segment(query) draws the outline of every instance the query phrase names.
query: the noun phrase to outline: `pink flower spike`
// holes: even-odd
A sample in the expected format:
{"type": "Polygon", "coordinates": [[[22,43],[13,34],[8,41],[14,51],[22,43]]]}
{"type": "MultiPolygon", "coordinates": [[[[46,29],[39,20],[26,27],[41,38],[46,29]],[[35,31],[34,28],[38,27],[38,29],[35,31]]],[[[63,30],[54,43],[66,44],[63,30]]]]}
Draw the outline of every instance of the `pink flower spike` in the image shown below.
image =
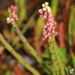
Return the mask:
{"type": "Polygon", "coordinates": [[[57,35],[57,31],[56,33],[54,25],[57,23],[54,21],[54,17],[52,17],[52,14],[51,9],[48,5],[48,3],[46,3],[42,5],[43,8],[39,10],[40,18],[44,19],[45,20],[45,24],[44,24],[42,32],[44,33],[42,33],[43,37],[43,40],[47,40],[52,38],[51,34],[55,36],[57,35]]]}

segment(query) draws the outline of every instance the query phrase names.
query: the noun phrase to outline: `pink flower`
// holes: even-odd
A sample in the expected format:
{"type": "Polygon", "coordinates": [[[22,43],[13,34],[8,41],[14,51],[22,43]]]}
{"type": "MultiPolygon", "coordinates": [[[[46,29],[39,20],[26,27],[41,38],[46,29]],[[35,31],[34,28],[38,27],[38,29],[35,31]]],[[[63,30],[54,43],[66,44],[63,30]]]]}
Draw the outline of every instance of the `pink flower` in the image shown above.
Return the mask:
{"type": "Polygon", "coordinates": [[[14,20],[18,20],[18,16],[16,14],[12,14],[12,16],[14,20]]]}
{"type": "Polygon", "coordinates": [[[9,11],[10,9],[12,13],[8,13],[12,15],[10,19],[10,17],[7,18],[7,23],[9,23],[14,24],[15,22],[15,21],[19,20],[18,16],[15,14],[16,10],[16,7],[12,5],[9,7],[9,11]]]}
{"type": "Polygon", "coordinates": [[[43,18],[43,15],[40,15],[40,18],[43,18]]]}
{"type": "Polygon", "coordinates": [[[48,12],[48,15],[52,15],[52,12],[48,12]]]}
{"type": "Polygon", "coordinates": [[[16,12],[16,6],[11,5],[9,9],[13,12],[16,12]]]}
{"type": "Polygon", "coordinates": [[[49,39],[52,39],[52,36],[49,36],[49,39]]]}
{"type": "Polygon", "coordinates": [[[41,6],[43,7],[43,8],[39,10],[40,18],[44,19],[46,22],[43,27],[43,34],[42,32],[43,36],[43,40],[50,39],[52,39],[52,33],[55,37],[57,34],[56,30],[55,32],[55,27],[52,27],[57,23],[54,21],[54,17],[52,17],[52,13],[50,7],[47,5],[50,3],[47,2],[41,6]]]}
{"type": "Polygon", "coordinates": [[[47,39],[43,38],[41,39],[44,41],[47,39]]]}
{"type": "Polygon", "coordinates": [[[41,33],[44,35],[47,33],[45,32],[41,33]]]}
{"type": "Polygon", "coordinates": [[[38,12],[41,14],[43,14],[43,10],[40,9],[38,12]]]}

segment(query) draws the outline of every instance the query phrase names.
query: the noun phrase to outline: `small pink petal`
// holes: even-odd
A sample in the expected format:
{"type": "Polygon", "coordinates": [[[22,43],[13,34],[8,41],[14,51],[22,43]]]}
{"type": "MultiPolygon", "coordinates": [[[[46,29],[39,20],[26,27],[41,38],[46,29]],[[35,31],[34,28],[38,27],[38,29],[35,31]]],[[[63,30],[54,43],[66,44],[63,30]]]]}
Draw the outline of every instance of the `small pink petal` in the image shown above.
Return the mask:
{"type": "Polygon", "coordinates": [[[45,38],[42,38],[43,41],[45,41],[45,38]]]}
{"type": "Polygon", "coordinates": [[[58,22],[54,22],[55,26],[57,23],[58,22]]]}
{"type": "Polygon", "coordinates": [[[11,21],[11,24],[14,24],[14,21],[11,21]]]}
{"type": "Polygon", "coordinates": [[[41,18],[43,18],[43,15],[38,16],[41,18]]]}
{"type": "Polygon", "coordinates": [[[48,36],[46,35],[44,35],[45,40],[48,36]]]}
{"type": "Polygon", "coordinates": [[[52,12],[48,12],[48,15],[52,15],[52,12]]]}
{"type": "Polygon", "coordinates": [[[49,39],[52,39],[52,36],[49,36],[49,39]]]}

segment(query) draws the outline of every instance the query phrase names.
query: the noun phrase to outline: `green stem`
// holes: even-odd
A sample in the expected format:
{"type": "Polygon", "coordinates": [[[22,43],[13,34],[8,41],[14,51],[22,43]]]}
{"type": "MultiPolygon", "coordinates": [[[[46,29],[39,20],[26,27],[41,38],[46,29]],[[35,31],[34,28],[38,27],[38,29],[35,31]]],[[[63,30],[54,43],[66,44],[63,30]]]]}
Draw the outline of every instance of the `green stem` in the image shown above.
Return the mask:
{"type": "Polygon", "coordinates": [[[69,41],[69,45],[71,48],[72,42],[72,27],[74,18],[73,14],[74,16],[73,12],[74,14],[74,9],[75,8],[71,7],[71,13],[69,22],[68,31],[69,41]]]}
{"type": "Polygon", "coordinates": [[[64,67],[63,66],[62,61],[59,54],[58,49],[56,44],[54,35],[52,35],[54,47],[57,59],[59,68],[61,73],[61,75],[65,75],[64,67]]]}
{"type": "Polygon", "coordinates": [[[54,46],[52,42],[53,42],[52,39],[54,38],[48,40],[49,47],[49,51],[52,59],[53,65],[52,63],[53,67],[54,75],[56,75],[56,71],[57,73],[57,75],[59,75],[58,67],[57,64],[58,62],[57,61],[56,54],[54,48],[54,46]]]}
{"type": "Polygon", "coordinates": [[[17,23],[20,28],[24,19],[25,17],[26,19],[26,11],[25,6],[26,0],[18,0],[19,9],[18,14],[19,12],[19,21],[17,23]]]}
{"type": "Polygon", "coordinates": [[[57,16],[56,15],[58,4],[58,0],[52,0],[51,4],[52,6],[51,5],[53,17],[57,16]]]}
{"type": "Polygon", "coordinates": [[[7,42],[2,35],[1,33],[0,36],[0,40],[8,51],[19,61],[22,65],[35,75],[40,75],[40,73],[36,70],[23,60],[22,56],[15,51],[7,42]]]}
{"type": "Polygon", "coordinates": [[[74,19],[74,13],[75,9],[72,5],[71,8],[71,12],[69,21],[68,32],[69,40],[68,38],[69,42],[69,47],[72,59],[74,67],[75,67],[75,56],[72,50],[72,41],[73,31],[74,19]]]}
{"type": "Polygon", "coordinates": [[[14,27],[14,28],[17,34],[22,41],[24,45],[30,52],[37,60],[38,62],[42,64],[41,62],[41,58],[38,56],[36,52],[33,48],[28,42],[27,40],[20,31],[16,24],[17,23],[11,25],[14,27]]]}

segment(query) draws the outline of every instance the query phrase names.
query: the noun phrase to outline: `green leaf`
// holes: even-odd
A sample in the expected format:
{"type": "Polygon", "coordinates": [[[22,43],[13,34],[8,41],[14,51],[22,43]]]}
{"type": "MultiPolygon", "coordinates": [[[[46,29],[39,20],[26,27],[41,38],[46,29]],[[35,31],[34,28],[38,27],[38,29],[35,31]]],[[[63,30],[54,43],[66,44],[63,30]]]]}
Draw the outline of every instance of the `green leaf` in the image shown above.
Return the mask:
{"type": "Polygon", "coordinates": [[[70,70],[73,68],[70,66],[66,66],[66,68],[65,69],[67,74],[70,74],[70,70]]]}
{"type": "Polygon", "coordinates": [[[40,37],[42,33],[42,28],[45,22],[45,21],[40,18],[38,18],[37,23],[38,29],[38,33],[40,37]]]}
{"type": "Polygon", "coordinates": [[[9,71],[6,71],[5,75],[11,75],[11,71],[7,70],[9,71]]]}
{"type": "Polygon", "coordinates": [[[69,59],[70,58],[67,58],[66,54],[67,56],[66,52],[67,54],[67,50],[64,48],[62,48],[58,47],[58,51],[62,59],[63,64],[64,63],[67,63],[69,59]]]}

